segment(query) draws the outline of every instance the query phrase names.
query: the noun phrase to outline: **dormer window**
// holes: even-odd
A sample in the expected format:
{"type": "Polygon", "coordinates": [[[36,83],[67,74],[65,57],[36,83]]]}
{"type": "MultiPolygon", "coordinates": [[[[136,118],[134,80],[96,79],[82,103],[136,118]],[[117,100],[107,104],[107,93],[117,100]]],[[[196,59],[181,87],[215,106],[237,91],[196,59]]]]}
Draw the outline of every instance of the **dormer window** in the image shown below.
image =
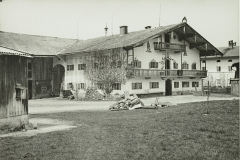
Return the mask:
{"type": "Polygon", "coordinates": [[[219,60],[215,61],[218,62],[222,62],[219,60]]]}
{"type": "Polygon", "coordinates": [[[231,58],[229,61],[228,59],[228,62],[232,62],[231,58]]]}

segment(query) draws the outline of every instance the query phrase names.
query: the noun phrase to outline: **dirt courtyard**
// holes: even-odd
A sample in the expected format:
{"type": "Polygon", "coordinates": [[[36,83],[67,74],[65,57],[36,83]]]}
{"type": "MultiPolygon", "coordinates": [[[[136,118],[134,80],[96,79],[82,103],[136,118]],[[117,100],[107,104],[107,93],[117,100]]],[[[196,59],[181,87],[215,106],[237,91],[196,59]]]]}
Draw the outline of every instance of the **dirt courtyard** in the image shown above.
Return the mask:
{"type": "MultiPolygon", "coordinates": [[[[41,114],[50,113],[61,112],[72,111],[81,110],[106,111],[108,110],[110,105],[114,103],[116,103],[116,101],[81,101],[69,100],[65,98],[57,97],[55,98],[49,98],[41,99],[29,100],[29,114],[41,114]]],[[[207,101],[207,97],[205,96],[204,96],[183,95],[179,96],[167,96],[159,97],[158,101],[160,102],[158,103],[166,103],[170,105],[176,105],[182,103],[199,102],[203,101],[207,101]]],[[[229,100],[238,99],[239,101],[239,97],[234,97],[227,95],[215,95],[209,97],[210,102],[211,101],[216,100],[229,100]]],[[[149,105],[155,102],[156,98],[145,98],[141,99],[145,105],[149,105]]]]}

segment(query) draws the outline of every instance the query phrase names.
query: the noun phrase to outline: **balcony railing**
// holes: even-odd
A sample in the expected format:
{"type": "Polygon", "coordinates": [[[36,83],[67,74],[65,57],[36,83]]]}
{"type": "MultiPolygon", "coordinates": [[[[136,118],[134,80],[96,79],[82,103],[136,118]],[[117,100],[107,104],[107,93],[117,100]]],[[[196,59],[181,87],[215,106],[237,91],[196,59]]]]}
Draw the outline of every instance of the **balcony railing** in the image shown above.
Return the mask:
{"type": "Polygon", "coordinates": [[[134,77],[207,77],[207,71],[193,70],[166,70],[150,69],[134,69],[134,77]]]}
{"type": "Polygon", "coordinates": [[[183,76],[190,77],[207,77],[207,71],[197,70],[182,70],[183,72],[183,76]]]}
{"type": "Polygon", "coordinates": [[[168,49],[172,50],[185,51],[186,47],[185,45],[176,44],[172,43],[161,42],[157,43],[159,42],[154,42],[154,49],[157,50],[164,50],[168,49]]]}

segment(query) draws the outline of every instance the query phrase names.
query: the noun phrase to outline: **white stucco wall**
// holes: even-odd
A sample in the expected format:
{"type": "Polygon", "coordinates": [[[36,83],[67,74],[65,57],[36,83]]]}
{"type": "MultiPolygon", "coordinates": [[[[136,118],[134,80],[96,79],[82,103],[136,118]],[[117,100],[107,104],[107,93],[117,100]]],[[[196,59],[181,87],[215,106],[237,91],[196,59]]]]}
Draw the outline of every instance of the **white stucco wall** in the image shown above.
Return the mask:
{"type": "MultiPolygon", "coordinates": [[[[134,77],[136,78],[129,79],[126,83],[121,85],[121,90],[115,90],[112,92],[113,94],[117,93],[122,94],[126,90],[132,93],[150,93],[165,92],[165,79],[158,77],[151,77],[151,79],[145,79],[145,77],[134,77]],[[132,90],[132,84],[137,82],[142,82],[142,89],[132,90]],[[159,88],[155,89],[149,89],[149,82],[159,82],[159,88]]],[[[64,66],[65,70],[65,90],[68,83],[85,83],[87,88],[91,83],[84,78],[83,71],[78,69],[78,64],[84,63],[83,58],[87,54],[75,54],[73,55],[66,55],[66,63],[62,60],[58,60],[58,59],[54,57],[53,66],[60,64],[64,66]],[[74,71],[67,71],[67,65],[74,65],[74,71]]],[[[141,61],[141,69],[149,69],[149,65],[150,61],[154,59],[158,62],[162,61],[162,59],[165,55],[166,51],[154,50],[153,42],[158,42],[157,38],[149,40],[151,52],[146,52],[147,48],[147,43],[140,47],[134,48],[134,54],[135,58],[141,61]]],[[[196,87],[192,87],[192,82],[199,82],[199,86],[196,90],[201,90],[201,79],[180,78],[172,79],[172,91],[181,91],[190,90],[194,91],[196,87]],[[186,81],[190,83],[188,88],[182,88],[182,81],[186,81]],[[179,82],[179,88],[174,88],[174,84],[175,80],[179,82]]],[[[200,62],[199,51],[195,49],[189,49],[189,45],[186,41],[187,48],[186,46],[187,56],[182,56],[182,62],[186,61],[190,65],[188,70],[192,70],[192,63],[196,62],[196,69],[200,71],[200,62]]],[[[181,53],[176,53],[170,49],[168,52],[169,56],[173,59],[171,62],[170,60],[170,69],[173,70],[173,62],[174,59],[178,64],[178,69],[177,70],[181,69],[181,53]]],[[[171,43],[181,44],[185,41],[178,41],[177,34],[173,33],[177,36],[175,39],[171,38],[171,43]]],[[[158,69],[165,68],[162,64],[158,63],[158,69]]],[[[131,49],[129,52],[132,53],[131,49]]]]}
{"type": "MultiPolygon", "coordinates": [[[[218,57],[220,58],[216,58],[208,59],[206,60],[206,69],[208,72],[208,77],[209,79],[207,79],[203,82],[207,83],[208,80],[210,81],[211,85],[214,85],[219,86],[219,83],[218,85],[217,80],[219,81],[220,80],[225,79],[225,86],[230,86],[229,82],[230,78],[234,78],[235,74],[235,71],[230,71],[228,70],[228,66],[232,66],[233,63],[239,62],[239,58],[235,57],[218,57]],[[217,71],[217,66],[221,66],[221,71],[217,71]],[[228,60],[232,60],[232,62],[228,62],[228,60]],[[222,62],[217,62],[217,60],[219,60],[222,62]]],[[[204,67],[205,65],[205,63],[202,62],[202,67],[204,67]]]]}

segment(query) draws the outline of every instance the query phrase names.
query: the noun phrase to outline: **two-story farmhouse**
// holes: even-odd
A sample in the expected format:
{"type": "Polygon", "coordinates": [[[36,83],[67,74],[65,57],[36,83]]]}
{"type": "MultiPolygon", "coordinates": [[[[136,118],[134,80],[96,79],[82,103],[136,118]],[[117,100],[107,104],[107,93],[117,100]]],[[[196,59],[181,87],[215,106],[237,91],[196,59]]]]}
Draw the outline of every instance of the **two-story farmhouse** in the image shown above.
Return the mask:
{"type": "Polygon", "coordinates": [[[213,86],[219,86],[223,87],[230,86],[230,79],[233,78],[234,78],[236,69],[232,68],[232,64],[239,62],[239,46],[228,45],[230,46],[228,47],[222,47],[218,48],[223,54],[223,56],[215,56],[203,57],[201,58],[202,62],[202,63],[203,68],[205,63],[207,64],[206,69],[208,72],[208,78],[205,82],[206,82],[208,79],[211,84],[213,86]]]}
{"type": "Polygon", "coordinates": [[[129,93],[144,94],[162,93],[164,95],[186,94],[198,90],[198,91],[202,90],[202,78],[207,77],[206,63],[202,64],[200,57],[215,56],[222,56],[222,53],[202,36],[189,25],[186,23],[181,23],[162,27],[152,28],[148,25],[144,30],[133,32],[128,32],[128,26],[120,26],[120,34],[116,35],[101,37],[77,42],[61,52],[54,58],[53,62],[54,70],[60,69],[65,71],[63,75],[59,77],[58,81],[62,81],[62,89],[68,89],[75,84],[79,84],[79,89],[83,90],[87,87],[93,85],[90,80],[85,77],[84,72],[85,67],[87,67],[85,59],[92,56],[93,54],[102,53],[110,54],[118,50],[119,53],[123,53],[127,55],[127,62],[134,66],[134,76],[130,78],[123,84],[117,82],[113,85],[114,93],[122,93],[125,91],[129,91],[129,93]]]}

